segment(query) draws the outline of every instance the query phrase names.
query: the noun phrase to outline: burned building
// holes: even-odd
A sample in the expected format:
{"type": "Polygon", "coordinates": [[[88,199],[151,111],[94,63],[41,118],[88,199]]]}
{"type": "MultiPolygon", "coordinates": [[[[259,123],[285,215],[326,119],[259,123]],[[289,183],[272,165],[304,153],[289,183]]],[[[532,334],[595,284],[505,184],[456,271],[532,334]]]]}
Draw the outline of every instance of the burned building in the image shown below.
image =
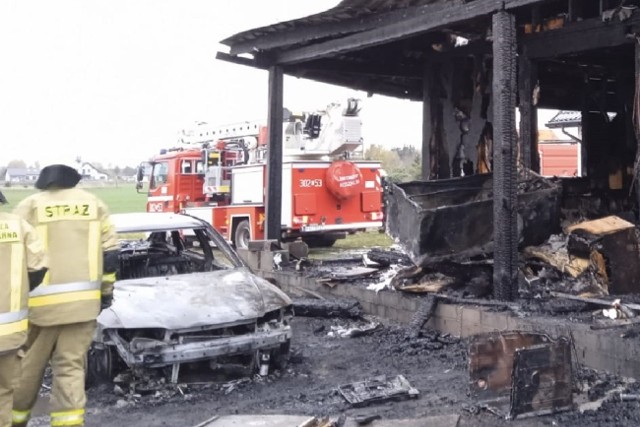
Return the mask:
{"type": "Polygon", "coordinates": [[[283,73],[299,77],[423,103],[422,172],[424,180],[438,180],[485,173],[494,174],[488,191],[492,197],[492,239],[494,246],[494,295],[502,300],[514,298],[518,265],[518,174],[539,171],[537,108],[581,111],[582,138],[581,167],[584,176],[562,181],[564,205],[582,208],[588,218],[623,212],[637,212],[638,192],[633,184],[636,168],[639,102],[636,87],[640,83],[639,0],[344,0],[334,8],[316,15],[242,32],[223,40],[230,52],[217,54],[220,59],[269,71],[269,150],[267,224],[267,238],[277,238],[280,214],[280,166],[282,152],[282,117],[283,73]],[[516,108],[521,115],[516,127],[516,108]]]}

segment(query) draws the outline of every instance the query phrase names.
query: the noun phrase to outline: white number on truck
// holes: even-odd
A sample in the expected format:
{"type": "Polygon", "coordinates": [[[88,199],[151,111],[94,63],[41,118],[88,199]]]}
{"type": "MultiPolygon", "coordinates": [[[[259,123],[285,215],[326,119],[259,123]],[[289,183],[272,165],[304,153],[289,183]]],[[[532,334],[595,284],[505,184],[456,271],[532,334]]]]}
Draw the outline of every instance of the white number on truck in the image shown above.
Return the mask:
{"type": "Polygon", "coordinates": [[[323,180],[321,179],[300,179],[299,184],[300,188],[318,187],[322,187],[323,185],[323,180]]]}

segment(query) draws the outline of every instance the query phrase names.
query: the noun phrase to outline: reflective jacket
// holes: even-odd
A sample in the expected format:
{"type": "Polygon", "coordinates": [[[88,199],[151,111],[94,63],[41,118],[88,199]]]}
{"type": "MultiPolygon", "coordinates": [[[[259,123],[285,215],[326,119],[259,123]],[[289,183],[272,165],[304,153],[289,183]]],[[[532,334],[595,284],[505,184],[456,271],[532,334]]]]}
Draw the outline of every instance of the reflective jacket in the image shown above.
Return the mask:
{"type": "Polygon", "coordinates": [[[83,322],[95,319],[100,312],[101,287],[103,275],[103,250],[117,250],[117,240],[115,230],[110,221],[107,207],[98,197],[82,189],[71,188],[69,189],[49,189],[33,195],[25,199],[16,207],[15,212],[35,227],[49,256],[49,269],[41,285],[32,292],[29,299],[30,321],[39,326],[48,326],[83,322]]]}
{"type": "Polygon", "coordinates": [[[42,243],[38,238],[35,229],[17,215],[0,212],[0,353],[19,348],[25,342],[28,323],[27,305],[29,289],[28,271],[40,270],[46,267],[46,257],[42,243]]]}

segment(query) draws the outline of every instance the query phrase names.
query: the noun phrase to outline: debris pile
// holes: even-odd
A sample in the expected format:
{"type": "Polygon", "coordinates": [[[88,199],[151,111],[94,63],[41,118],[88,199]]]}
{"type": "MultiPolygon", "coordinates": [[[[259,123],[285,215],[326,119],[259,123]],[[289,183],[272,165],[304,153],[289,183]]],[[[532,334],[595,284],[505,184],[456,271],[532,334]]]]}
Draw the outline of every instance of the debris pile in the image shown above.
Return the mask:
{"type": "Polygon", "coordinates": [[[638,243],[634,225],[616,216],[609,216],[600,219],[578,223],[568,227],[565,235],[554,235],[543,245],[525,248],[523,252],[524,263],[523,274],[529,287],[522,290],[534,293],[541,290],[559,291],[587,297],[591,296],[616,295],[639,292],[640,288],[640,259],[638,255],[638,243]]]}
{"type": "Polygon", "coordinates": [[[419,391],[411,385],[405,377],[400,375],[390,377],[383,375],[366,380],[339,386],[337,390],[344,398],[348,402],[355,407],[359,407],[390,400],[394,400],[408,398],[415,398],[419,395],[419,391]]]}

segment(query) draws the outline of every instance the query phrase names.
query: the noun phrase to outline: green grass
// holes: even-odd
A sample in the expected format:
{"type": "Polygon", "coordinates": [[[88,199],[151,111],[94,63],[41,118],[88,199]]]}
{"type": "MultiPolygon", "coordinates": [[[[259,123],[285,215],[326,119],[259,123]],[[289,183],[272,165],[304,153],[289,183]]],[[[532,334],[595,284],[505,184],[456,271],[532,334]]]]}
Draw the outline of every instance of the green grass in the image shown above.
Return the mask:
{"type": "Polygon", "coordinates": [[[337,240],[333,247],[341,249],[358,249],[376,247],[389,247],[393,242],[391,238],[384,233],[381,233],[375,230],[365,232],[352,235],[348,235],[346,239],[337,240]]]}
{"type": "MultiPolygon", "coordinates": [[[[102,187],[82,187],[100,197],[107,205],[112,213],[143,212],[146,210],[146,194],[138,194],[135,189],[135,184],[129,183],[124,184],[120,183],[117,187],[114,185],[102,187]]],[[[0,205],[0,211],[10,212],[19,202],[28,196],[39,190],[32,188],[4,188],[0,189],[10,203],[7,205],[0,205]]]]}

